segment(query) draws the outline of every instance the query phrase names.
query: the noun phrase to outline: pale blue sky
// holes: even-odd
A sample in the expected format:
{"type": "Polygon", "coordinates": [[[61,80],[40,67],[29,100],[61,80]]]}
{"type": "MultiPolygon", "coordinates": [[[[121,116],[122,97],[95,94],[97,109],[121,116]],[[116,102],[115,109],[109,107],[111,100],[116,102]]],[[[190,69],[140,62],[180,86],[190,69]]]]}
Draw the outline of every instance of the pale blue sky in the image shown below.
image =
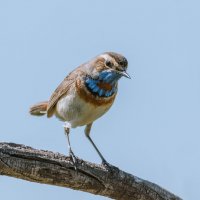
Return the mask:
{"type": "MultiPolygon", "coordinates": [[[[125,0],[121,1],[111,0],[95,1],[91,0],[79,1],[50,0],[18,1],[10,0],[6,1],[0,0],[0,63],[1,75],[0,82],[1,100],[1,112],[0,141],[14,142],[29,145],[35,148],[50,150],[67,154],[67,146],[61,122],[55,119],[38,118],[29,116],[28,111],[30,105],[41,100],[46,100],[57,86],[70,71],[80,64],[105,51],[115,51],[124,54],[129,62],[128,72],[132,76],[131,80],[124,79],[120,80],[119,92],[116,102],[109,112],[95,123],[91,135],[107,160],[111,163],[128,172],[158,184],[185,199],[191,200],[199,198],[200,184],[200,90],[200,5],[199,1],[173,0],[125,0]]],[[[40,200],[68,199],[95,200],[106,199],[106,198],[68,189],[32,183],[6,177],[0,177],[1,199],[40,200]]],[[[83,134],[83,128],[72,129],[71,138],[72,146],[76,155],[86,160],[99,163],[98,156],[83,134]]]]}

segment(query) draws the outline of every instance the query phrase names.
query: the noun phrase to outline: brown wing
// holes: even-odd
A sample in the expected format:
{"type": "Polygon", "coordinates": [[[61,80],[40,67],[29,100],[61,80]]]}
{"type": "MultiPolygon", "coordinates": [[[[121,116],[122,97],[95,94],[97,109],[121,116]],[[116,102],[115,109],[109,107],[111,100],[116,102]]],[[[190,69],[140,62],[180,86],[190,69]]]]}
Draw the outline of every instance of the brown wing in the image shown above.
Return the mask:
{"type": "Polygon", "coordinates": [[[74,82],[75,84],[75,82],[77,78],[80,74],[79,70],[77,68],[77,70],[70,73],[61,83],[54,92],[51,97],[48,103],[47,112],[47,117],[51,117],[54,113],[55,109],[55,106],[59,99],[69,91],[70,87],[74,82]]]}

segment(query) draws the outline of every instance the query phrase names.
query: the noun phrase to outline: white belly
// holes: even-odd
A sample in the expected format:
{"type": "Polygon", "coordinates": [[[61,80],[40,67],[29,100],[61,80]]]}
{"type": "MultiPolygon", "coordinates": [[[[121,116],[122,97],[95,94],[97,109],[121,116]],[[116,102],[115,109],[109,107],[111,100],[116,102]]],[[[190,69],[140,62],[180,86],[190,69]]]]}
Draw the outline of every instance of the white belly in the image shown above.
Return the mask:
{"type": "Polygon", "coordinates": [[[57,103],[56,107],[56,111],[55,115],[63,121],[67,122],[72,126],[70,127],[74,128],[78,126],[81,126],[89,124],[94,121],[98,118],[102,116],[104,113],[108,111],[112,104],[103,105],[99,106],[96,106],[90,103],[85,101],[79,97],[77,93],[72,93],[62,97],[57,103]]]}

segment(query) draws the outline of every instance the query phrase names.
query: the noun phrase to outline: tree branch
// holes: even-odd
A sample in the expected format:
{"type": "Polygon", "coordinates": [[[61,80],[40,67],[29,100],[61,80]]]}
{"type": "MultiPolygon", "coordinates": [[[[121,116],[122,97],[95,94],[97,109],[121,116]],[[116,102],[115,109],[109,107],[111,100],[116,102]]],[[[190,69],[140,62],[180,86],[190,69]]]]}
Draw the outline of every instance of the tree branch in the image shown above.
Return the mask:
{"type": "Polygon", "coordinates": [[[70,158],[60,154],[42,150],[38,150],[22,145],[11,143],[0,143],[0,175],[4,175],[26,180],[28,181],[53,185],[60,186],[104,196],[114,199],[133,200],[182,200],[176,196],[155,184],[127,173],[113,166],[107,168],[101,165],[91,163],[78,159],[77,166],[77,171],[75,170],[70,158]]]}

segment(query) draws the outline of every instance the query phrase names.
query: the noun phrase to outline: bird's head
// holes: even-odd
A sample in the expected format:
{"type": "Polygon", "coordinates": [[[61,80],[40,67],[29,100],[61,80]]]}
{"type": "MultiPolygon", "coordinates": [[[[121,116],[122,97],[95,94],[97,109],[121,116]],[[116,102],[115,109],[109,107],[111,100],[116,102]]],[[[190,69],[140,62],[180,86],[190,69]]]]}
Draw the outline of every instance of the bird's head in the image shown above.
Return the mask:
{"type": "Polygon", "coordinates": [[[106,82],[113,82],[117,81],[123,76],[127,78],[130,78],[126,71],[127,71],[128,62],[126,58],[120,54],[112,52],[106,52],[96,57],[93,61],[92,67],[93,69],[91,72],[92,78],[96,79],[97,78],[106,82]]]}
{"type": "Polygon", "coordinates": [[[102,96],[107,97],[111,96],[117,92],[117,83],[119,79],[123,76],[129,78],[131,77],[126,72],[128,64],[128,63],[126,58],[120,54],[112,52],[106,52],[96,57],[85,65],[86,67],[87,75],[85,79],[85,84],[88,90],[92,92],[93,94],[97,94],[98,96],[102,96]]]}

